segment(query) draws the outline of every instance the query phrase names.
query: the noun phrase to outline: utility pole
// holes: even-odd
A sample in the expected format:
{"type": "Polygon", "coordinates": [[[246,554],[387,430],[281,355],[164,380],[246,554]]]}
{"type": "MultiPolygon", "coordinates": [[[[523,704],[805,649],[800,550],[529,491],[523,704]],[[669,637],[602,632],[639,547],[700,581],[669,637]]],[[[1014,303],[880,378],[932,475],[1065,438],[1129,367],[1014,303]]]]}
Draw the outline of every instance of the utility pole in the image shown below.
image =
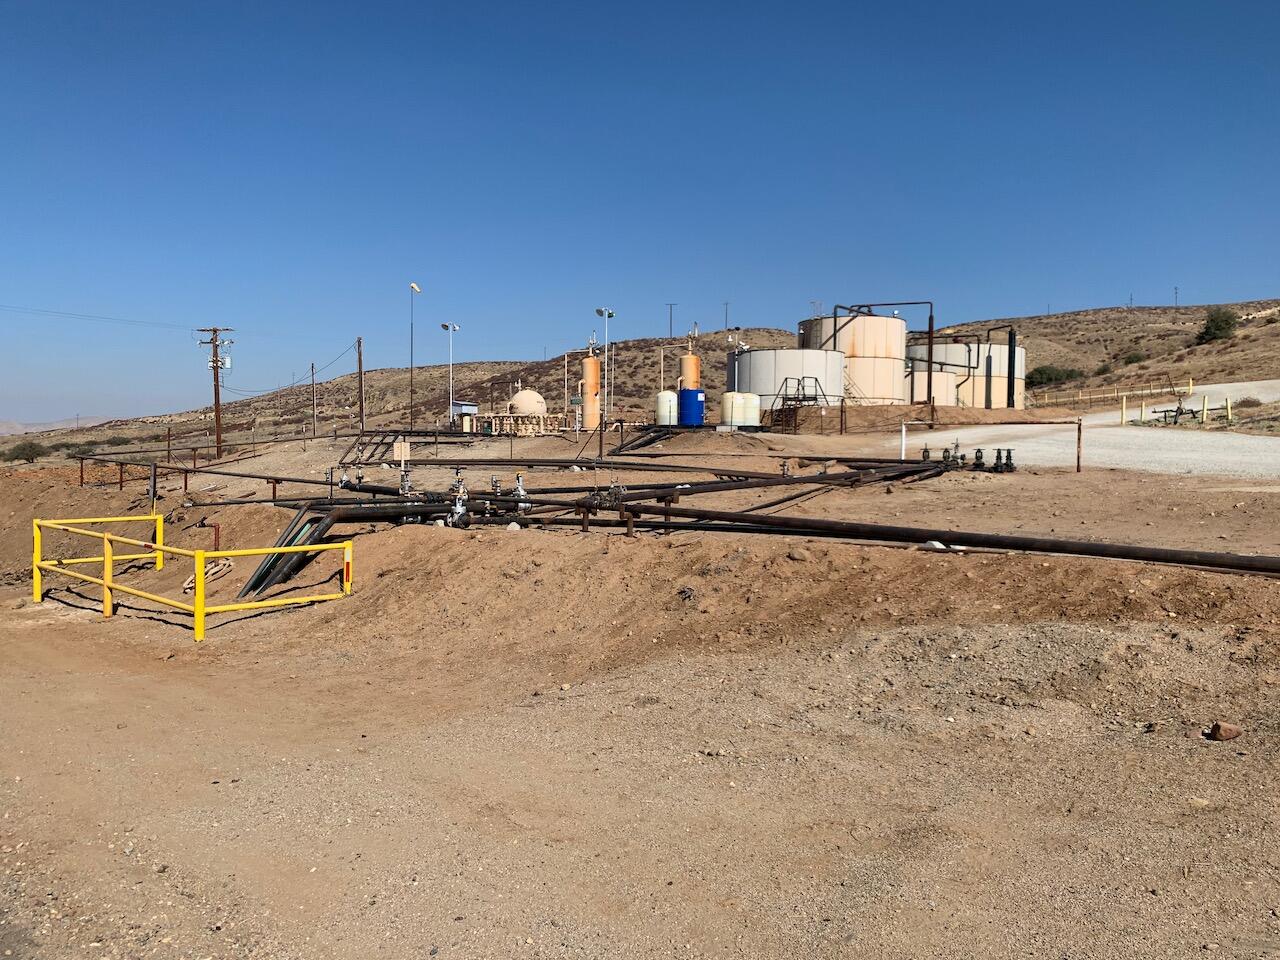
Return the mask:
{"type": "Polygon", "coordinates": [[[358,405],[359,427],[360,432],[365,431],[365,402],[364,375],[362,353],[362,337],[357,337],[356,345],[357,351],[358,383],[358,405]]]}
{"type": "Polygon", "coordinates": [[[313,440],[317,435],[317,422],[318,418],[317,411],[317,401],[315,377],[315,366],[313,361],[310,365],[311,393],[312,419],[312,429],[313,440]]]}
{"type": "Polygon", "coordinates": [[[212,348],[209,363],[212,372],[213,382],[213,399],[215,426],[215,458],[222,459],[222,424],[220,390],[220,378],[223,359],[220,355],[220,348],[229,345],[234,341],[219,338],[221,333],[232,332],[232,328],[213,327],[209,328],[198,328],[197,332],[209,333],[209,340],[200,341],[200,344],[212,348]]]}
{"type": "Polygon", "coordinates": [[[723,302],[724,310],[724,317],[725,331],[729,331],[729,310],[730,302],[726,301],[723,302]]]}
{"type": "Polygon", "coordinates": [[[667,303],[669,316],[669,333],[668,337],[669,339],[673,338],[673,307],[678,303],[667,303]]]}
{"type": "Polygon", "coordinates": [[[1178,306],[1179,294],[1179,288],[1175,284],[1174,291],[1174,304],[1176,308],[1178,306]]]}

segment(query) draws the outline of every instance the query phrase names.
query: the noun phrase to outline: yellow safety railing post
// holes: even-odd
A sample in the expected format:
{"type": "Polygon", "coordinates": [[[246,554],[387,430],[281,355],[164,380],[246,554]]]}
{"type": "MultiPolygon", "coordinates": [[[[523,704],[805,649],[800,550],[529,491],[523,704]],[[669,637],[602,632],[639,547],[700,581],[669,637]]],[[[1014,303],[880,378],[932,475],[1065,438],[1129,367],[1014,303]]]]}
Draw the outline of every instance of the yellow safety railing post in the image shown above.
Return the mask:
{"type": "Polygon", "coordinates": [[[38,603],[42,601],[42,575],[40,565],[42,561],[42,537],[39,519],[33,519],[33,602],[38,603]]]}
{"type": "Polygon", "coordinates": [[[1226,418],[1228,425],[1232,422],[1231,410],[1231,402],[1228,396],[1225,400],[1225,408],[1226,418]]]}
{"type": "Polygon", "coordinates": [[[155,515],[155,526],[154,543],[157,547],[155,569],[158,571],[163,569],[164,561],[164,553],[163,548],[164,544],[163,515],[155,515]]]}
{"type": "Polygon", "coordinates": [[[203,640],[205,635],[205,551],[196,550],[194,561],[195,565],[194,582],[194,638],[197,642],[203,640]]]}
{"type": "Polygon", "coordinates": [[[1122,426],[1127,422],[1127,394],[1121,397],[1120,422],[1122,426]]]}
{"type": "Polygon", "coordinates": [[[1203,425],[1207,422],[1208,402],[1207,394],[1202,396],[1202,407],[1200,419],[1201,424],[1203,425]]]}
{"type": "Polygon", "coordinates": [[[108,618],[112,616],[113,604],[112,596],[113,550],[110,535],[103,535],[103,615],[108,618]]]}
{"type": "Polygon", "coordinates": [[[352,589],[353,565],[353,543],[351,540],[344,542],[343,555],[343,593],[347,595],[351,595],[352,589]]]}

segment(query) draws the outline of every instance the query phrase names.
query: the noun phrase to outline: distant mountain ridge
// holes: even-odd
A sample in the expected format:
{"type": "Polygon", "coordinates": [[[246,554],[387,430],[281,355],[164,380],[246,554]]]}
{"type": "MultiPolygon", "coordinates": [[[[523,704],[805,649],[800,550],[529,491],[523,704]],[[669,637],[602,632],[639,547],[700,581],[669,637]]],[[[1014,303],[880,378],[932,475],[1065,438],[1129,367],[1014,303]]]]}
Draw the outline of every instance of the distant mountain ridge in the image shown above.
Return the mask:
{"type": "Polygon", "coordinates": [[[98,417],[74,417],[56,421],[29,423],[7,420],[0,420],[0,436],[7,436],[73,428],[77,426],[86,427],[108,422],[110,418],[98,417]]]}

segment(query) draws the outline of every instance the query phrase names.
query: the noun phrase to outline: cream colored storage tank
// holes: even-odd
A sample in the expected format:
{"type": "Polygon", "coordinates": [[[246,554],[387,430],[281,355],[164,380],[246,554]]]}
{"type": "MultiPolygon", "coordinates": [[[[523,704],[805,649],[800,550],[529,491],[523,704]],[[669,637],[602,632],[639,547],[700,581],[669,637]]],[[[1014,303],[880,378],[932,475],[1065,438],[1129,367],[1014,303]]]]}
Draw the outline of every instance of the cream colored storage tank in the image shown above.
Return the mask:
{"type": "Polygon", "coordinates": [[[674,391],[662,390],[656,396],[656,412],[655,423],[660,426],[672,426],[677,424],[677,395],[674,391]]]}
{"type": "Polygon", "coordinates": [[[761,418],[761,399],[757,394],[745,392],[740,395],[744,398],[745,408],[742,426],[751,427],[759,427],[761,418]]]}
{"type": "MultiPolygon", "coordinates": [[[[938,406],[955,406],[957,402],[957,372],[947,369],[938,369],[935,364],[932,380],[933,403],[938,406]]],[[[908,387],[906,393],[910,403],[929,403],[929,377],[926,363],[913,360],[907,374],[908,387]]]]}
{"type": "Polygon", "coordinates": [[[846,394],[856,402],[866,404],[900,404],[906,402],[906,385],[904,381],[906,350],[906,322],[902,317],[873,315],[814,317],[800,324],[799,343],[806,349],[837,349],[846,356],[844,382],[846,394]]]}
{"type": "Polygon", "coordinates": [[[779,407],[785,395],[834,405],[839,403],[844,393],[844,353],[833,350],[789,349],[744,350],[736,355],[734,383],[740,392],[758,395],[762,411],[779,407]]]}
{"type": "Polygon", "coordinates": [[[736,425],[736,408],[741,405],[740,396],[736,391],[725,391],[722,395],[720,407],[720,417],[719,421],[721,425],[736,425]]]}
{"type": "MultiPolygon", "coordinates": [[[[947,364],[944,368],[956,374],[958,403],[962,406],[993,409],[1008,408],[1008,372],[1009,350],[1007,344],[965,343],[948,342],[934,344],[933,358],[936,364],[947,364]]],[[[1015,354],[1014,405],[1018,410],[1025,407],[1025,383],[1026,363],[1025,348],[1018,346],[1015,354]]],[[[907,351],[913,360],[924,361],[928,353],[927,344],[913,344],[907,351]]]]}
{"type": "Polygon", "coordinates": [[[681,389],[701,389],[700,374],[701,362],[699,357],[691,352],[679,357],[679,379],[678,384],[681,389]]]}
{"type": "Polygon", "coordinates": [[[521,389],[507,403],[507,413],[517,415],[545,415],[547,411],[547,404],[542,395],[532,389],[521,389]]]}

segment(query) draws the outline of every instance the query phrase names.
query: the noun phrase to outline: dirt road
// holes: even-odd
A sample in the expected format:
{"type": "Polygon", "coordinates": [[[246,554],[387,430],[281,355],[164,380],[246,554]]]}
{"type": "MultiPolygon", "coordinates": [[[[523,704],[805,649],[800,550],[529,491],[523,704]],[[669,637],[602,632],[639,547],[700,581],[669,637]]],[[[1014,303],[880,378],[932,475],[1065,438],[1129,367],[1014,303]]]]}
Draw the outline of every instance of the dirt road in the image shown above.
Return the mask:
{"type": "MultiPolygon", "coordinates": [[[[103,621],[96,588],[72,589],[50,576],[50,599],[34,606],[22,581],[32,515],[93,506],[124,512],[135,493],[87,490],[26,473],[9,477],[10,509],[0,535],[0,929],[0,955],[13,957],[322,960],[545,957],[1078,957],[1269,956],[1280,950],[1280,843],[1276,815],[1280,597],[1271,580],[1076,558],[939,554],[852,544],[693,533],[632,538],[568,531],[462,531],[415,526],[358,534],[356,594],[311,608],[220,618],[198,646],[184,621],[132,600],[103,621]],[[1240,738],[1214,743],[1201,735],[1217,719],[1243,726],[1240,738]]],[[[1006,476],[959,474],[893,490],[832,491],[805,505],[808,512],[1205,546],[1266,550],[1280,510],[1268,487],[1220,480],[1184,495],[1178,480],[1099,472],[1085,477],[1028,471],[1006,476]]],[[[269,543],[284,511],[244,505],[209,512],[230,541],[269,543]]],[[[202,510],[174,508],[174,544],[209,537],[202,510]]],[[[145,583],[183,573],[128,571],[145,583]]]]}

